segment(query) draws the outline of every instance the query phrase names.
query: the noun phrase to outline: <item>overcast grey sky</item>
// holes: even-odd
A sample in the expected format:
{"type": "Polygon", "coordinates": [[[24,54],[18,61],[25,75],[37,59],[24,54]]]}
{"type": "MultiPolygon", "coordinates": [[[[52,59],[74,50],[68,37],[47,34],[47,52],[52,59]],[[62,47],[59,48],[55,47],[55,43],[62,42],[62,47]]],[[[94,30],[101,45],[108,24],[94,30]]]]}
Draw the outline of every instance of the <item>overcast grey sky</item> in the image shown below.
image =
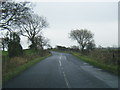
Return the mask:
{"type": "MultiPolygon", "coordinates": [[[[50,25],[49,24],[49,28],[45,29],[43,29],[43,32],[44,36],[50,39],[52,47],[53,46],[60,45],[67,46],[78,45],[77,42],[70,39],[69,36],[70,31],[74,29],[85,29],[83,28],[90,30],[93,34],[94,32],[94,39],[97,46],[100,45],[105,47],[109,46],[118,45],[118,3],[116,2],[37,2],[35,3],[34,1],[34,9],[33,7],[34,12],[41,16],[45,16],[50,25]]],[[[26,48],[25,43],[26,39],[24,37],[24,41],[23,39],[22,43],[26,48]]]]}

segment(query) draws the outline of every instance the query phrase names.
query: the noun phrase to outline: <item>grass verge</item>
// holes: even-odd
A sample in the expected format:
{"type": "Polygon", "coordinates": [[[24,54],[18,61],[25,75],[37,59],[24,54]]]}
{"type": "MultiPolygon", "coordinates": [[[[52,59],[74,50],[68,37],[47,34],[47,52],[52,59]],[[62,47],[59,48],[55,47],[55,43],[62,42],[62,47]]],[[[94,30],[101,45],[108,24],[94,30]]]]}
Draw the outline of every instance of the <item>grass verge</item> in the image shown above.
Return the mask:
{"type": "Polygon", "coordinates": [[[21,73],[35,64],[48,57],[52,55],[50,53],[49,55],[42,57],[40,57],[30,61],[29,62],[22,65],[16,68],[15,68],[11,71],[5,74],[3,78],[2,79],[2,83],[4,84],[9,80],[21,73]]]}
{"type": "Polygon", "coordinates": [[[98,60],[95,60],[92,58],[85,56],[80,56],[80,54],[72,52],[72,56],[73,55],[79,58],[79,59],[84,61],[90,64],[100,68],[104,70],[108,71],[117,75],[118,75],[118,66],[105,64],[97,61],[98,60]]]}
{"type": "Polygon", "coordinates": [[[5,56],[9,55],[8,54],[8,52],[6,51],[2,51],[2,55],[5,56]]]}
{"type": "Polygon", "coordinates": [[[53,51],[64,53],[69,53],[71,52],[61,50],[55,49],[50,50],[53,51]]]}
{"type": "Polygon", "coordinates": [[[99,61],[94,59],[94,58],[87,56],[80,55],[80,53],[74,52],[65,51],[57,50],[53,50],[51,51],[55,51],[63,53],[69,53],[73,55],[74,56],[75,56],[81,60],[86,62],[92,65],[107,71],[116,75],[120,75],[118,68],[118,65],[110,64],[108,64],[100,62],[99,61]]]}

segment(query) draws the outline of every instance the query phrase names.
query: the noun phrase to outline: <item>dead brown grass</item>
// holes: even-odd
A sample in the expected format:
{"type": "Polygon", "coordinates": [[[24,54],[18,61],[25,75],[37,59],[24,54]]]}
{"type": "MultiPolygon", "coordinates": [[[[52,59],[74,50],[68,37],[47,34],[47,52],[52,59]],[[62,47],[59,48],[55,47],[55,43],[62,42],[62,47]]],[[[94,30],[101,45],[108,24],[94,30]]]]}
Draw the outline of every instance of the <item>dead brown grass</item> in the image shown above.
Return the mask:
{"type": "MultiPolygon", "coordinates": [[[[29,54],[27,54],[28,52],[26,54],[20,57],[9,58],[8,56],[3,56],[2,63],[2,74],[3,76],[7,73],[13,70],[14,70],[14,68],[18,67],[33,60],[39,57],[40,57],[40,55],[35,53],[29,54]]],[[[44,55],[47,55],[47,53],[44,53],[44,55]]]]}
{"type": "Polygon", "coordinates": [[[118,65],[119,60],[118,57],[118,50],[106,49],[96,49],[92,51],[87,55],[93,58],[95,58],[93,59],[103,63],[108,64],[118,65]]]}

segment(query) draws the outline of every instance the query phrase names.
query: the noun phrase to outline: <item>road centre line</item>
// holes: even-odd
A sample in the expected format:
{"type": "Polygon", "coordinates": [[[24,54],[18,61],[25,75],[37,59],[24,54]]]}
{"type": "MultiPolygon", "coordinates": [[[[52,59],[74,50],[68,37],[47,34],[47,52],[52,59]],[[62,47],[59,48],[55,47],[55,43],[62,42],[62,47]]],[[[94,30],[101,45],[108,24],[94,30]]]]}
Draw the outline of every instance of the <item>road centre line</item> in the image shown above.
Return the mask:
{"type": "Polygon", "coordinates": [[[89,64],[87,63],[82,63],[85,64],[89,64]]]}
{"type": "Polygon", "coordinates": [[[59,63],[61,67],[61,61],[59,59],[59,63]]]}
{"type": "Polygon", "coordinates": [[[62,55],[61,57],[60,55],[60,61],[61,59],[62,55]]]}
{"type": "Polygon", "coordinates": [[[99,70],[103,70],[101,69],[96,69],[99,70]]]}
{"type": "Polygon", "coordinates": [[[68,88],[71,88],[68,81],[66,76],[64,72],[63,73],[63,74],[66,84],[68,88]]]}

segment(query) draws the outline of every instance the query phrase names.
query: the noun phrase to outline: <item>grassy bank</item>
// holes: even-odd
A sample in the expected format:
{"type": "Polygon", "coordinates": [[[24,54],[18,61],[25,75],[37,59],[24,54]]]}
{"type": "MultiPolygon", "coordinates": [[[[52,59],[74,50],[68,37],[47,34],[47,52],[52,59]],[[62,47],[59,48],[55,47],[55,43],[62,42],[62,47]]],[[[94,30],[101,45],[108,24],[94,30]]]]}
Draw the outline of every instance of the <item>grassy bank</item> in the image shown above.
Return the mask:
{"type": "MultiPolygon", "coordinates": [[[[92,65],[107,71],[113,73],[117,75],[119,74],[120,75],[119,71],[120,72],[118,69],[119,66],[115,63],[114,64],[114,60],[113,62],[111,58],[111,53],[108,54],[108,52],[107,54],[105,49],[105,53],[102,53],[99,49],[99,53],[96,53],[94,50],[94,53],[89,53],[93,55],[89,56],[91,55],[81,55],[80,53],[72,51],[64,51],[55,49],[51,51],[55,51],[63,53],[69,53],[75,56],[81,60],[82,60],[92,65]]],[[[116,56],[118,57],[117,54],[116,56]]]]}
{"type": "Polygon", "coordinates": [[[7,52],[3,52],[2,57],[3,55],[2,66],[2,81],[4,85],[8,80],[9,80],[16,76],[17,75],[21,73],[25,70],[29,68],[35,64],[46,58],[50,56],[51,54],[45,51],[43,52],[44,54],[44,56],[42,56],[38,54],[37,54],[34,52],[30,50],[24,50],[24,56],[11,58],[8,57],[7,52]]]}
{"type": "Polygon", "coordinates": [[[34,60],[30,61],[29,62],[22,65],[16,68],[12,69],[12,71],[10,71],[4,75],[2,81],[3,79],[3,84],[12,78],[19,74],[25,70],[29,68],[35,64],[46,58],[50,56],[50,53],[49,55],[42,57],[40,57],[34,60]]]}
{"type": "Polygon", "coordinates": [[[71,52],[61,50],[55,49],[50,50],[53,51],[64,53],[69,53],[71,52]]]}
{"type": "Polygon", "coordinates": [[[79,58],[79,59],[84,61],[90,64],[100,68],[108,71],[117,75],[118,75],[118,66],[117,65],[109,64],[102,63],[97,60],[94,60],[93,58],[86,56],[81,55],[78,53],[72,52],[72,56],[73,55],[79,58]]]}

